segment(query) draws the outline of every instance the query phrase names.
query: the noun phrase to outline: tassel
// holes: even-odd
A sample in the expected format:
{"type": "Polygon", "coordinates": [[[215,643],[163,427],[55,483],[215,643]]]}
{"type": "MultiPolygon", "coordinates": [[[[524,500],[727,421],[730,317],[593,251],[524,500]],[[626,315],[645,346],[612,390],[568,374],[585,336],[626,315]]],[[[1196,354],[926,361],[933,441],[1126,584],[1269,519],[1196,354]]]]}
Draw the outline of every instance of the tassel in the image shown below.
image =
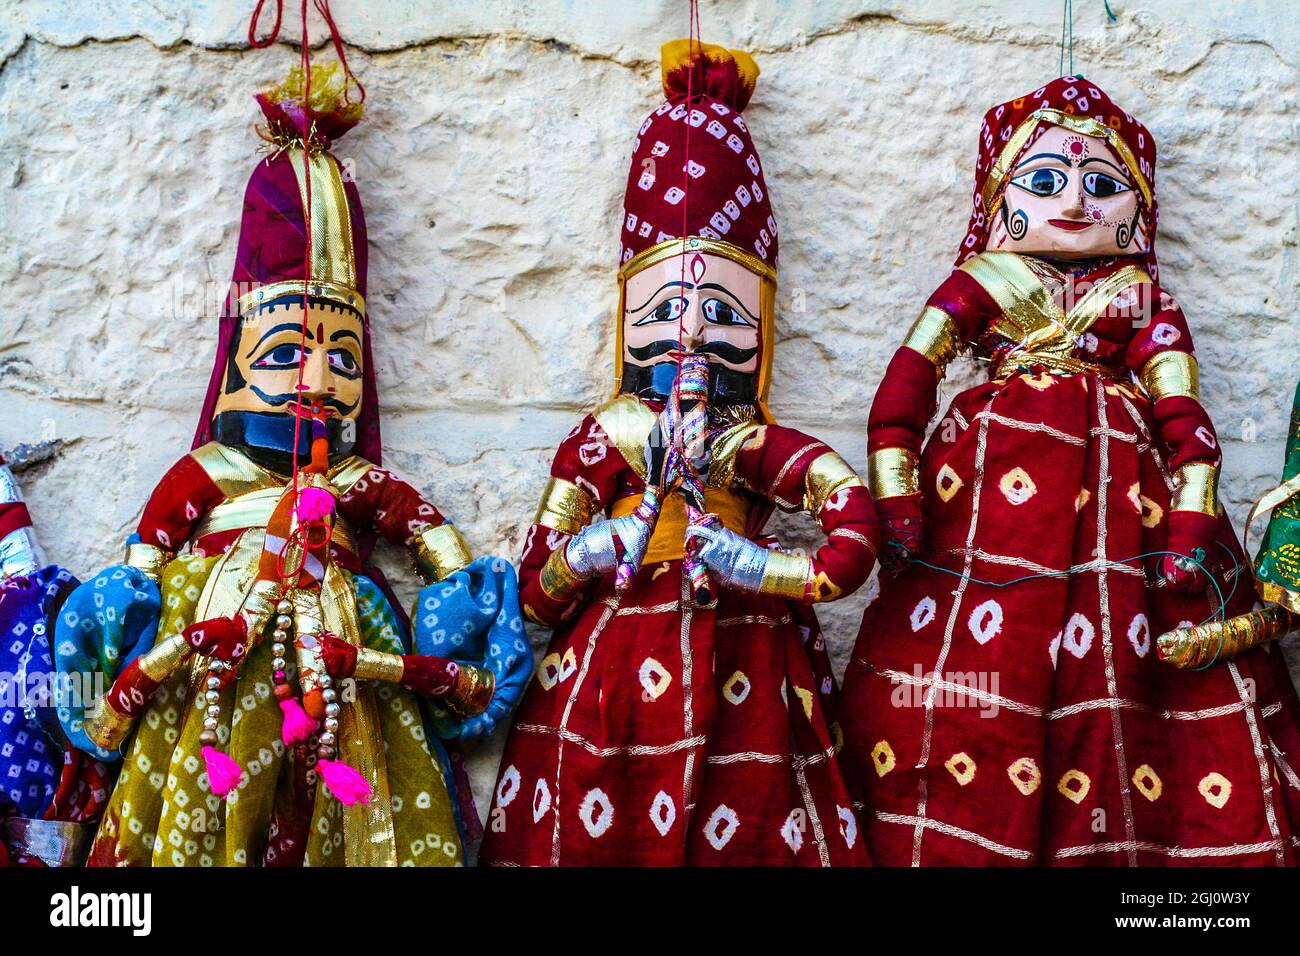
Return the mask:
{"type": "Polygon", "coordinates": [[[301,488],[295,510],[300,524],[307,524],[322,521],[333,513],[335,506],[335,498],[328,491],[312,487],[301,488]]]}
{"type": "Polygon", "coordinates": [[[202,750],[208,776],[210,789],[216,795],[223,798],[236,789],[242,778],[242,770],[231,757],[212,746],[205,746],[202,750]]]}
{"type": "Polygon", "coordinates": [[[330,791],[344,806],[351,806],[357,803],[368,804],[372,793],[370,785],[358,771],[343,762],[327,759],[319,759],[316,768],[330,791]]]}
{"type": "Polygon", "coordinates": [[[306,713],[296,698],[290,698],[279,702],[283,717],[281,733],[283,743],[288,747],[305,742],[317,728],[317,723],[306,713]]]}

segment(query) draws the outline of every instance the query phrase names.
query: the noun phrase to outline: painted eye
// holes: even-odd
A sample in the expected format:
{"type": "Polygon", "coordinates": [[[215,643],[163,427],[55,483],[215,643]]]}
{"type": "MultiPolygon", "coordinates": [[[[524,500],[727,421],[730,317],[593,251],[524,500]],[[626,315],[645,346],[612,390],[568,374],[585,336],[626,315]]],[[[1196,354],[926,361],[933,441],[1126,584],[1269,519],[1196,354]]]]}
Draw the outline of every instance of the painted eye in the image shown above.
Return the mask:
{"type": "Polygon", "coordinates": [[[299,345],[287,343],[275,347],[254,362],[251,368],[269,370],[281,370],[291,368],[296,368],[299,363],[301,353],[299,345]]]}
{"type": "Polygon", "coordinates": [[[685,305],[685,299],[678,297],[666,300],[657,305],[650,313],[635,323],[636,326],[667,322],[677,322],[684,313],[685,305]]]}
{"type": "Polygon", "coordinates": [[[1121,181],[1104,173],[1094,171],[1086,173],[1083,178],[1084,189],[1091,195],[1097,198],[1108,198],[1129,191],[1130,187],[1121,181]]]}
{"type": "Polygon", "coordinates": [[[360,373],[360,365],[350,351],[343,349],[330,351],[328,358],[330,367],[349,377],[354,377],[360,373]]]}
{"type": "Polygon", "coordinates": [[[1067,177],[1061,171],[1050,168],[1043,168],[1026,173],[1013,178],[1012,183],[1037,196],[1046,197],[1055,195],[1063,189],[1067,182],[1067,177]]]}
{"type": "Polygon", "coordinates": [[[715,298],[704,301],[703,308],[706,321],[712,324],[726,326],[740,326],[751,327],[752,323],[739,312],[727,303],[715,298]]]}

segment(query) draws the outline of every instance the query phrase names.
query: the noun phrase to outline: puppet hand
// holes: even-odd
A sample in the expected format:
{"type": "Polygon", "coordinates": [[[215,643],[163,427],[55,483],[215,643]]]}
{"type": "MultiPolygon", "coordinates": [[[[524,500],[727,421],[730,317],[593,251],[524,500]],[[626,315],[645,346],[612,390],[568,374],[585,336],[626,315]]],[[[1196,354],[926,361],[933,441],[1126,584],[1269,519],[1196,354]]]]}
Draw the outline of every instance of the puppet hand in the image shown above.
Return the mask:
{"type": "Polygon", "coordinates": [[[649,530],[644,521],[634,515],[625,516],[597,522],[582,529],[566,544],[565,559],[575,574],[584,579],[600,574],[609,574],[615,571],[623,554],[639,561],[649,540],[649,530]]]}
{"type": "Polygon", "coordinates": [[[232,664],[238,663],[245,654],[247,634],[246,626],[241,616],[233,618],[220,617],[193,623],[184,629],[183,634],[186,641],[194,651],[204,656],[232,664]]]}
{"type": "Polygon", "coordinates": [[[694,525],[687,529],[687,538],[700,538],[703,542],[699,552],[700,558],[720,584],[734,590],[750,593],[760,593],[764,574],[769,557],[769,552],[752,541],[724,527],[709,527],[694,525]]]}
{"type": "Polygon", "coordinates": [[[1185,594],[1199,593],[1208,586],[1208,576],[1189,556],[1204,566],[1217,523],[1216,519],[1203,513],[1191,511],[1171,511],[1168,518],[1169,532],[1166,550],[1174,553],[1165,555],[1160,562],[1160,574],[1174,591],[1185,594]]]}
{"type": "Polygon", "coordinates": [[[898,573],[921,552],[924,539],[924,528],[920,494],[898,496],[880,499],[875,502],[876,511],[881,521],[881,537],[883,545],[880,561],[883,566],[893,573],[898,573]]]}
{"type": "Polygon", "coordinates": [[[344,679],[352,677],[355,673],[358,656],[357,647],[330,634],[325,634],[320,636],[321,654],[327,672],[333,679],[344,679]]]}

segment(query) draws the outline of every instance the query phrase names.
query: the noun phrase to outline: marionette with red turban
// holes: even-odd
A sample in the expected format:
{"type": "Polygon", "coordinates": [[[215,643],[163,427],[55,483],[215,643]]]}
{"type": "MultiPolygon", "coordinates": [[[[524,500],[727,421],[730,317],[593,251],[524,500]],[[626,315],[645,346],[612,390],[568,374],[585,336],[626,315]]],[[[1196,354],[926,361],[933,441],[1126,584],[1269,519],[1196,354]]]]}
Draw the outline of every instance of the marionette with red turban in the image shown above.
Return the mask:
{"type": "Polygon", "coordinates": [[[1290,774],[1283,755],[1300,750],[1300,708],[1280,655],[1267,649],[1208,656],[1206,667],[1179,671],[1162,662],[1155,639],[1170,628],[1249,611],[1253,598],[1241,552],[1217,496],[1220,444],[1204,405],[1190,328],[1179,302],[1156,281],[1156,145],[1151,133],[1089,79],[1068,75],[988,111],[981,126],[970,221],[953,271],[932,294],[890,363],[868,417],[869,480],[883,523],[885,573],[879,598],[867,610],[845,684],[845,761],[867,807],[866,836],[874,859],[893,865],[1294,864],[1300,792],[1276,782],[1290,774]],[[968,351],[987,363],[988,380],[957,395],[927,442],[938,386],[951,359],[968,351]]]}
{"type": "Polygon", "coordinates": [[[858,825],[834,754],[834,679],[811,605],[849,594],[864,582],[875,560],[876,519],[864,484],[840,456],[820,441],[775,423],[766,407],[775,337],[778,231],[758,151],[743,115],[759,70],[747,54],[681,39],[663,47],[663,102],[637,130],[619,229],[618,309],[615,321],[615,396],[579,422],[559,446],[521,561],[521,598],[526,616],[555,632],[507,741],[482,856],[489,863],[517,865],[853,864],[866,862],[858,825]],[[811,557],[782,551],[762,527],[775,508],[808,512],[828,535],[811,557]]]}

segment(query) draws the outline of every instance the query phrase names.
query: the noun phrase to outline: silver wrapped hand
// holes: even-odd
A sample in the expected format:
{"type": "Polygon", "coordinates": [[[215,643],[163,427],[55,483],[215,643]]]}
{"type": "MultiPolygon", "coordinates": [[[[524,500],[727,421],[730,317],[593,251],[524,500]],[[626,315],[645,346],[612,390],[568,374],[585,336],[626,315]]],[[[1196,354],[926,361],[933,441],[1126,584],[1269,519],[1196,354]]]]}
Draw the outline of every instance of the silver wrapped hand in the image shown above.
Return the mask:
{"type": "Polygon", "coordinates": [[[731,589],[751,593],[758,593],[762,591],[764,575],[771,553],[752,541],[724,527],[691,526],[687,531],[687,536],[700,538],[705,541],[699,553],[701,559],[720,584],[731,589]]]}
{"type": "Polygon", "coordinates": [[[621,544],[626,554],[636,557],[637,561],[644,555],[652,530],[634,514],[592,523],[572,537],[566,545],[564,557],[570,568],[578,577],[589,578],[597,575],[614,573],[622,556],[617,545],[621,544]]]}

